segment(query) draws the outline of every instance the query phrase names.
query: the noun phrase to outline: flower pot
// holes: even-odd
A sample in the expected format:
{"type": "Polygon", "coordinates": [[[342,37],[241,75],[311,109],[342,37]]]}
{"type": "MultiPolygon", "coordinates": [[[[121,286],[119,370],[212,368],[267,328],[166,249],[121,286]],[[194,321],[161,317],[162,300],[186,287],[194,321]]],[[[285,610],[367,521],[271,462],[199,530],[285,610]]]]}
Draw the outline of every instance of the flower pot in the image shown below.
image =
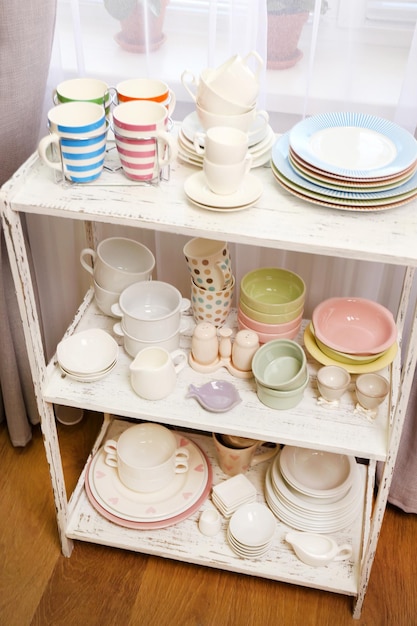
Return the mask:
{"type": "Polygon", "coordinates": [[[160,14],[157,16],[148,11],[147,21],[149,30],[148,39],[148,46],[146,42],[145,31],[145,23],[143,10],[143,6],[136,6],[133,12],[130,16],[120,22],[121,27],[121,31],[115,35],[115,39],[122,49],[135,53],[140,53],[157,50],[164,42],[166,38],[163,32],[163,27],[166,9],[169,0],[162,0],[160,14]]]}
{"type": "Polygon", "coordinates": [[[286,69],[292,67],[301,59],[303,55],[302,51],[297,48],[304,24],[308,21],[309,12],[295,14],[281,15],[268,14],[267,65],[267,69],[286,69]]]}

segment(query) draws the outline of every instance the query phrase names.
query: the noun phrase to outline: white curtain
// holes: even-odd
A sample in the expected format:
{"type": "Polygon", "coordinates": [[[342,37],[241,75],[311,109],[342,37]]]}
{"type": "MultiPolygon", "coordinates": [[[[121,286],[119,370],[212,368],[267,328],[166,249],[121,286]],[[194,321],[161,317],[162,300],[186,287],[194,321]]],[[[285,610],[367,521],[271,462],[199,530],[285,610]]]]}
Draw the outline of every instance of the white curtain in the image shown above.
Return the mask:
{"type": "MultiPolygon", "coordinates": [[[[277,132],[284,132],[305,116],[323,111],[342,110],[363,111],[386,117],[413,132],[417,124],[417,30],[411,17],[398,12],[398,21],[377,19],[368,20],[366,0],[328,0],[328,10],[324,11],[324,1],[316,0],[314,10],[303,30],[299,44],[303,58],[292,67],[282,70],[263,69],[258,106],[268,111],[272,128],[277,132]]],[[[166,39],[159,49],[141,53],[124,51],[114,39],[121,25],[105,10],[102,0],[58,0],[57,27],[48,89],[45,98],[45,113],[52,105],[51,95],[53,87],[60,81],[73,76],[96,76],[113,85],[126,78],[148,76],[166,80],[176,94],[177,102],[174,118],[180,121],[193,110],[193,103],[180,81],[182,71],[189,68],[196,76],[206,67],[215,67],[235,53],[244,55],[255,48],[266,61],[267,23],[267,0],[170,0],[165,17],[164,31],[166,39]]],[[[48,356],[52,355],[57,341],[61,336],[89,283],[88,276],[79,264],[78,255],[85,242],[81,225],[61,220],[33,218],[29,218],[30,234],[41,298],[48,356]]],[[[279,251],[239,247],[233,248],[236,279],[252,268],[266,265],[286,266],[302,275],[308,286],[307,316],[320,300],[335,295],[351,295],[372,297],[396,312],[402,270],[395,267],[279,251]]],[[[186,268],[172,268],[168,258],[172,245],[183,247],[184,238],[102,225],[99,234],[100,238],[118,233],[138,238],[152,248],[157,258],[157,278],[173,282],[186,296],[188,288],[186,268]]],[[[40,130],[40,136],[46,133],[45,124],[40,130]]]]}

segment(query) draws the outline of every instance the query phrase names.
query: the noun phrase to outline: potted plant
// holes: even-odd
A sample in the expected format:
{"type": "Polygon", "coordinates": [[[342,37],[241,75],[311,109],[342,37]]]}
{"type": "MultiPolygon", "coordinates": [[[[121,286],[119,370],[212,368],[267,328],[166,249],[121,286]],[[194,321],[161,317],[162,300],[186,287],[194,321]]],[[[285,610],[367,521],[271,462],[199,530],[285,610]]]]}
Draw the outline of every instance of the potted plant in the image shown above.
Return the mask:
{"type": "MultiPolygon", "coordinates": [[[[293,66],[301,59],[303,55],[302,51],[297,48],[302,29],[315,5],[315,0],[267,0],[268,26],[267,55],[267,67],[270,69],[285,69],[293,66]]],[[[321,13],[325,13],[328,8],[327,0],[322,0],[321,13]]]]}
{"type": "Polygon", "coordinates": [[[144,52],[147,50],[152,51],[158,49],[165,40],[166,36],[162,32],[166,8],[169,0],[103,0],[105,8],[111,16],[119,21],[121,25],[121,31],[115,35],[115,39],[122,48],[131,52],[144,52]],[[145,32],[145,24],[147,21],[148,27],[148,41],[146,41],[145,32]],[[145,10],[147,10],[147,20],[145,21],[145,10]]]}

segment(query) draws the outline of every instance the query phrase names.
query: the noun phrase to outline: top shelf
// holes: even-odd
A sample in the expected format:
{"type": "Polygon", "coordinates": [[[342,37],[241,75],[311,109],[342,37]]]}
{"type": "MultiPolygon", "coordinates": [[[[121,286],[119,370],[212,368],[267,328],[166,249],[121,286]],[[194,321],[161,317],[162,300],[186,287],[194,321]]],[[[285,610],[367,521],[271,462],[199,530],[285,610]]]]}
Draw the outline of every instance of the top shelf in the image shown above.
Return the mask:
{"type": "MultiPolygon", "coordinates": [[[[417,229],[417,199],[391,210],[354,211],[328,208],[299,199],[287,192],[276,182],[270,167],[257,168],[251,172],[263,182],[263,193],[256,205],[241,211],[213,211],[197,207],[188,201],[183,189],[186,178],[199,169],[176,160],[172,166],[169,180],[165,180],[157,187],[134,184],[120,172],[105,171],[95,184],[74,185],[64,182],[56,182],[54,173],[34,154],[2,189],[1,194],[14,210],[66,218],[105,222],[193,236],[202,236],[239,243],[279,249],[415,267],[417,263],[417,247],[414,242],[417,229]]],[[[110,150],[107,158],[115,160],[115,151],[110,150]]]]}

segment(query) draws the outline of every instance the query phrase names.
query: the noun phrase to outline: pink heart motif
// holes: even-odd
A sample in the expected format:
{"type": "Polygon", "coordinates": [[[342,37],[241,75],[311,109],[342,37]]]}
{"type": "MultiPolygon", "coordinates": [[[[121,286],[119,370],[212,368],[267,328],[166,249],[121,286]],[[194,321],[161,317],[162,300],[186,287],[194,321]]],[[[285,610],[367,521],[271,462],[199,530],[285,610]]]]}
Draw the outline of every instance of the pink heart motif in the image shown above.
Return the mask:
{"type": "Polygon", "coordinates": [[[198,465],[194,467],[194,471],[198,472],[202,472],[204,471],[204,467],[203,464],[199,464],[201,465],[198,465]]]}
{"type": "Polygon", "coordinates": [[[110,499],[109,497],[109,503],[115,505],[119,502],[119,498],[115,497],[111,497],[110,499]]]}
{"type": "Polygon", "coordinates": [[[239,459],[239,455],[234,455],[230,454],[230,458],[234,461],[237,461],[239,459]]]}
{"type": "Polygon", "coordinates": [[[152,514],[156,513],[156,509],[152,506],[147,509],[146,508],[146,513],[148,514],[152,514]]]}
{"type": "Polygon", "coordinates": [[[182,494],[184,499],[187,500],[192,496],[192,492],[183,492],[183,494],[182,494]]]}
{"type": "Polygon", "coordinates": [[[97,470],[95,476],[98,479],[100,479],[104,477],[105,475],[105,473],[99,470],[97,470]]]}
{"type": "Polygon", "coordinates": [[[180,447],[183,447],[188,445],[189,443],[190,442],[186,439],[182,438],[180,440],[180,447]]]}

